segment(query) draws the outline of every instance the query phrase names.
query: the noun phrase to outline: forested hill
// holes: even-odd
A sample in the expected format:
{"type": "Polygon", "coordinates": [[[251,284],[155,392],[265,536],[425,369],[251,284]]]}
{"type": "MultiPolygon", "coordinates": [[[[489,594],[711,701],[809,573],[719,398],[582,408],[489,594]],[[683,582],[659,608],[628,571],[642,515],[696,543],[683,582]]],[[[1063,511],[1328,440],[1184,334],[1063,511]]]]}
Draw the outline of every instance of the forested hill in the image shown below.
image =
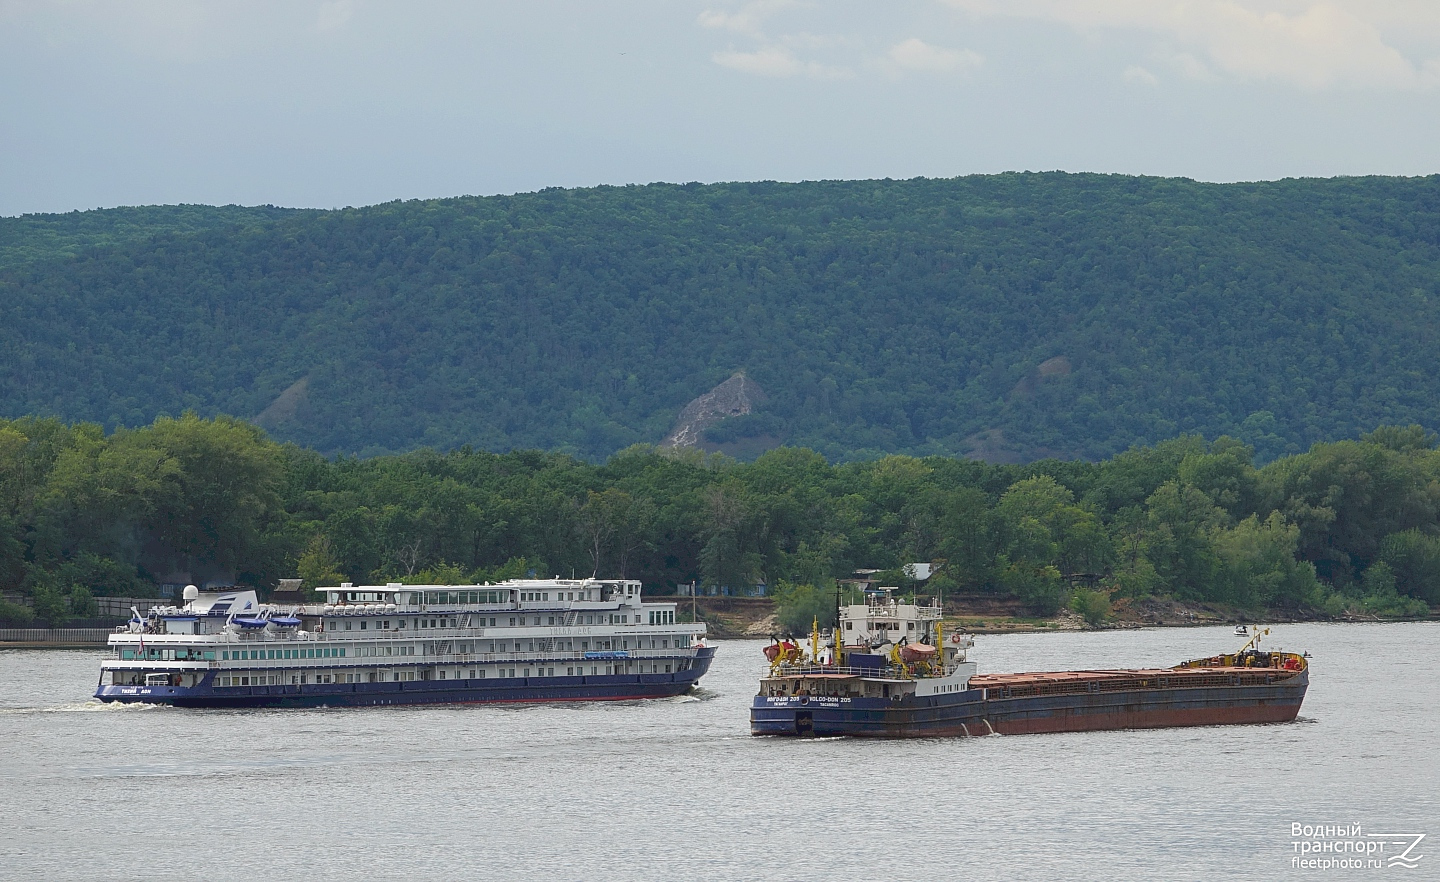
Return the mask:
{"type": "Polygon", "coordinates": [[[327,452],[379,453],[423,446],[556,449],[598,459],[633,443],[661,441],[685,404],[741,370],[763,393],[752,412],[709,429],[708,443],[741,452],[779,443],[809,446],[836,460],[888,452],[967,454],[995,459],[1096,458],[1183,433],[1239,436],[1263,460],[1388,423],[1440,425],[1440,179],[1363,178],[1218,185],[1183,180],[1053,173],[980,176],[943,180],[658,185],[396,203],[333,211],[177,206],[0,219],[0,416],[39,414],[133,426],[188,409],[256,418],[276,436],[327,452]]]}

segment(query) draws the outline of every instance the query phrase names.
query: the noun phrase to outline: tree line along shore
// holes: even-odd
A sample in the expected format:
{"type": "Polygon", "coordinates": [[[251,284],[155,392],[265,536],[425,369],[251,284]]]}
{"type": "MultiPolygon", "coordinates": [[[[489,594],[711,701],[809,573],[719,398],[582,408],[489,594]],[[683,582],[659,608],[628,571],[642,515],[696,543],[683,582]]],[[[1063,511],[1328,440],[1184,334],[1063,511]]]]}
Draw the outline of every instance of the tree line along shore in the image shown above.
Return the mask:
{"type": "Polygon", "coordinates": [[[96,596],[155,596],[166,579],[251,585],[268,592],[283,578],[301,577],[306,587],[351,582],[461,583],[537,575],[621,575],[645,581],[647,594],[669,594],[693,582],[701,592],[745,594],[764,586],[782,626],[800,627],[833,611],[835,580],[868,568],[880,582],[925,595],[990,597],[1041,620],[1067,608],[1094,624],[1159,604],[1214,605],[1237,614],[1393,618],[1425,617],[1440,600],[1440,458],[1436,436],[1420,427],[1382,426],[1355,440],[1327,442],[1256,468],[1251,447],[1231,438],[1180,437],[1095,462],[1050,460],[1002,466],[958,458],[893,456],[834,465],[812,450],[780,447],[748,463],[698,451],[632,446],[598,463],[555,452],[422,451],[369,458],[329,457],[270,437],[244,420],[185,415],[107,434],[99,425],[36,417],[0,421],[0,589],[14,599],[0,602],[0,627],[60,626],[94,616],[96,596]],[[905,567],[914,562],[932,563],[934,574],[921,585],[905,567]]]}

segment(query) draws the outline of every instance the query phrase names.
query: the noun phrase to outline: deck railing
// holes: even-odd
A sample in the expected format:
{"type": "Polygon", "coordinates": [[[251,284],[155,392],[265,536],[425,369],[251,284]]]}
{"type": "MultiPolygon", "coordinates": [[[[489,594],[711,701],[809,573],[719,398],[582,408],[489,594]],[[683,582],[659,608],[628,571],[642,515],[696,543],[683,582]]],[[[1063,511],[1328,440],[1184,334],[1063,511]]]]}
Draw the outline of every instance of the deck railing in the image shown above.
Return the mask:
{"type": "Polygon", "coordinates": [[[914,679],[914,677],[902,669],[894,666],[876,667],[865,667],[822,665],[783,665],[773,670],[773,675],[785,677],[798,677],[818,675],[839,675],[870,677],[880,677],[903,680],[914,679]]]}

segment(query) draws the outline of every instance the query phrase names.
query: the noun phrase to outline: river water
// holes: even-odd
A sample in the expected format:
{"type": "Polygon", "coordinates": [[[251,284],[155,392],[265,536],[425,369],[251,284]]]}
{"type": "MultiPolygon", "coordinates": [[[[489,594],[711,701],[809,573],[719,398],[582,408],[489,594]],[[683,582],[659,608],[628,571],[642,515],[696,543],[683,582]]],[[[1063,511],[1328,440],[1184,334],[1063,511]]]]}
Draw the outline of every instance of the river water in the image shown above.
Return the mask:
{"type": "MultiPolygon", "coordinates": [[[[1269,646],[1312,652],[1312,685],[1297,723],[1274,725],[903,741],[761,739],[748,736],[748,703],[764,666],[760,641],[724,641],[698,697],[615,704],[240,711],[103,706],[87,698],[99,674],[96,652],[0,650],[0,878],[31,880],[426,880],[971,879],[1179,879],[1440,878],[1440,624],[1278,625],[1269,646]],[[1298,869],[1292,824],[1359,825],[1367,832],[1427,833],[1418,868],[1298,869]]],[[[1160,666],[1237,647],[1228,628],[979,636],[972,656],[984,671],[1160,666]]]]}

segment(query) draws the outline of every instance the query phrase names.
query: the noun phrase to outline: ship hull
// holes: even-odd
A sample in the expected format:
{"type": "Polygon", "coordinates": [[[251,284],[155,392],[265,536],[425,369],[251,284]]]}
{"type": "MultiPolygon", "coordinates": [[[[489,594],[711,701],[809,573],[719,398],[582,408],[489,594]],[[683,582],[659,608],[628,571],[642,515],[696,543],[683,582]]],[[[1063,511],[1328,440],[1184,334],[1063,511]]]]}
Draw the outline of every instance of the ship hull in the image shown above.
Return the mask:
{"type": "Polygon", "coordinates": [[[708,671],[716,648],[707,646],[697,653],[688,669],[671,674],[642,674],[589,676],[431,680],[368,683],[243,686],[215,687],[215,673],[209,674],[195,687],[100,685],[93,696],[105,702],[165,704],[190,708],[352,707],[416,705],[592,701],[613,701],[671,697],[689,692],[708,671]]]}
{"type": "Polygon", "coordinates": [[[934,696],[909,696],[897,702],[879,698],[842,698],[822,696],[755,697],[751,712],[751,732],[756,735],[851,736],[897,738],[1049,733],[1166,727],[1289,722],[1296,718],[1308,686],[1308,672],[1299,672],[1279,682],[1257,685],[1151,688],[1116,691],[1016,697],[1006,697],[1003,689],[979,689],[934,696]]]}

